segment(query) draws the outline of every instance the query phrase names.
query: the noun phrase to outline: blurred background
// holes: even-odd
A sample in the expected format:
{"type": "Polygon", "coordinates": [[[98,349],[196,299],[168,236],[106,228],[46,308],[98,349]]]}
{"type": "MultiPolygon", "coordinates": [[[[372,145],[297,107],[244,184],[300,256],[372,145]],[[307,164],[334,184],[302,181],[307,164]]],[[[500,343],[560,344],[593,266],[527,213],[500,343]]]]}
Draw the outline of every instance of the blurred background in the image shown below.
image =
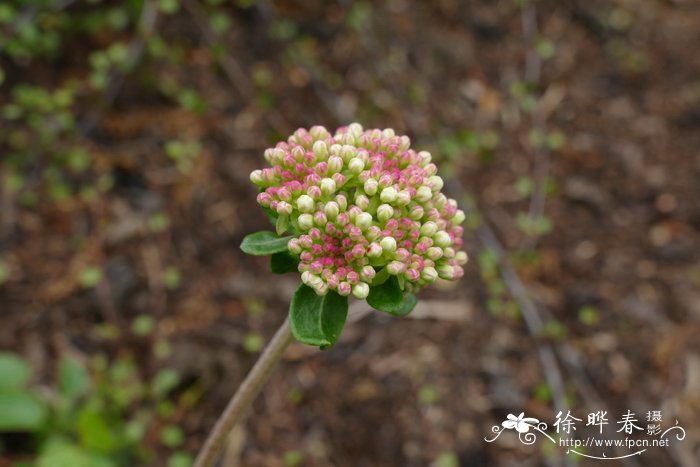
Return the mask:
{"type": "MultiPolygon", "coordinates": [[[[125,1],[5,0],[0,3],[0,440],[0,466],[188,466],[225,404],[285,316],[298,276],[272,276],[265,258],[247,257],[237,248],[245,234],[269,227],[247,174],[263,165],[262,152],[297,128],[320,124],[332,128],[357,120],[367,128],[392,127],[435,156],[448,191],[467,211],[466,248],[471,258],[462,281],[423,291],[421,307],[408,319],[374,313],[347,328],[336,347],[323,352],[294,343],[244,425],[232,432],[222,466],[383,466],[700,465],[700,79],[700,4],[695,0],[536,0],[471,1],[131,0],[125,1]],[[621,415],[631,409],[645,428],[647,411],[663,411],[663,427],[679,422],[687,438],[622,461],[597,461],[569,455],[544,439],[525,447],[511,432],[488,444],[492,426],[521,411],[551,425],[562,408],[585,421],[587,413],[606,409],[613,438],[621,415]]],[[[631,452],[608,449],[608,457],[631,452]]]]}

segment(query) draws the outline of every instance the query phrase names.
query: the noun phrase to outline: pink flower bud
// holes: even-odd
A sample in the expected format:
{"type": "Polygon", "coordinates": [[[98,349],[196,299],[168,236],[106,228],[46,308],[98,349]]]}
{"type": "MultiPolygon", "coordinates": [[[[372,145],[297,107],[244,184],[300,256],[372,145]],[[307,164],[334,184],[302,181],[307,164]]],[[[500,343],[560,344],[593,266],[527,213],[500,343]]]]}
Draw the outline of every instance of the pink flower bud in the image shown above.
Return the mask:
{"type": "Polygon", "coordinates": [[[363,267],[360,273],[360,277],[364,280],[366,281],[370,281],[375,277],[376,273],[375,269],[371,266],[368,265],[363,267]]]}
{"type": "Polygon", "coordinates": [[[346,296],[350,294],[352,289],[351,285],[349,282],[343,281],[344,282],[340,282],[337,288],[338,294],[343,295],[341,296],[346,296]]]}
{"type": "Polygon", "coordinates": [[[371,242],[367,250],[367,256],[372,257],[378,257],[382,255],[383,253],[383,248],[378,243],[374,242],[371,242]]]}

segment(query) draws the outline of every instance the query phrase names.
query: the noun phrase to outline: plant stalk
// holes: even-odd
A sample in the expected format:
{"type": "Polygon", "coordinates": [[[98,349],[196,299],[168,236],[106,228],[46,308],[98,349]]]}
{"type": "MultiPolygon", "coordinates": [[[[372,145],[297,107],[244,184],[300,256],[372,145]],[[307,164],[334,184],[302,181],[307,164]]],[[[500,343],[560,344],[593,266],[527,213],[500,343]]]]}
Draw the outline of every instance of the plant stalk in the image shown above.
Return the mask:
{"type": "Polygon", "coordinates": [[[282,324],[236,392],[219,418],[198,455],[195,462],[195,467],[212,467],[216,460],[232,428],[238,423],[269,378],[273,370],[280,360],[292,340],[291,328],[287,317],[282,324]]]}

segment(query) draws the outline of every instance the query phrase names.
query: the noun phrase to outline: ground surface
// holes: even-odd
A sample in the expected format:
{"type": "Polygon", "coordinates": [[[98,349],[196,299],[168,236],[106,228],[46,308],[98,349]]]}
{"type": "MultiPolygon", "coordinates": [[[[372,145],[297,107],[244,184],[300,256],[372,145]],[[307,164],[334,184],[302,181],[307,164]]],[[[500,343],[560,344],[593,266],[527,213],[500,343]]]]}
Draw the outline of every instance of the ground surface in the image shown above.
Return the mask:
{"type": "MultiPolygon", "coordinates": [[[[694,465],[700,457],[700,170],[700,32],[700,8],[695,1],[534,2],[540,34],[557,48],[553,58],[543,60],[531,95],[540,98],[535,117],[524,111],[517,83],[523,80],[528,44],[523,38],[522,13],[512,2],[396,1],[349,5],[326,2],[256,2],[251,8],[225,7],[231,25],[222,55],[215,57],[194,9],[158,19],[157,28],[166,40],[186,44],[186,57],[179,66],[144,68],[126,77],[112,101],[101,107],[81,101],[80,115],[98,112],[84,139],[95,158],[95,172],[114,175],[114,188],[92,201],[71,200],[24,207],[14,198],[3,204],[2,252],[12,275],[0,288],[0,347],[23,353],[34,363],[39,381],[51,381],[56,356],[66,351],[79,355],[140,355],[147,342],[130,334],[128,325],[136,315],[151,314],[158,319],[154,336],[170,341],[173,353],[165,360],[139,359],[142,373],[150,376],[163,364],[182,374],[181,392],[196,386],[201,393],[194,407],[176,416],[186,434],[185,449],[194,453],[257,354],[243,345],[252,330],[268,338],[284,317],[296,280],[293,276],[273,277],[263,259],[247,257],[237,249],[242,236],[267,226],[247,173],[263,164],[262,151],[296,127],[359,121],[368,127],[393,127],[445,160],[452,197],[474,196],[485,225],[495,232],[546,322],[544,336],[534,339],[497,276],[489,275],[482,242],[472,229],[465,234],[471,259],[464,279],[444,291],[426,290],[423,299],[441,301],[428,307],[423,319],[394,319],[374,314],[347,328],[339,344],[323,353],[294,344],[243,429],[235,432],[227,455],[245,465],[284,466],[284,454],[298,449],[305,465],[355,466],[452,464],[465,465],[555,465],[564,449],[547,449],[546,440],[524,447],[509,432],[490,445],[482,440],[510,413],[524,412],[552,424],[556,414],[538,352],[543,342],[555,350],[573,412],[579,416],[605,407],[613,424],[628,408],[642,417],[650,410],[662,410],[668,427],[676,420],[687,429],[687,438],[670,448],[651,449],[626,465],[694,465]],[[544,164],[551,188],[543,208],[552,229],[535,240],[522,232],[517,219],[531,207],[526,177],[538,182],[544,164]],[[180,108],[143,84],[144,73],[155,80],[176,79],[197,91],[209,106],[203,115],[180,108]],[[186,175],[174,168],[163,150],[166,140],[186,136],[203,145],[186,175]],[[83,289],[76,278],[87,263],[101,266],[105,280],[94,289],[83,289]],[[534,127],[563,133],[565,143],[538,150],[534,127]],[[167,267],[177,268],[183,278],[177,288],[164,287],[158,279],[167,267]],[[122,330],[121,338],[104,339],[94,329],[107,322],[122,330]],[[494,149],[475,147],[469,134],[488,138],[499,137],[494,149]],[[155,212],[168,215],[166,228],[148,228],[155,212]]],[[[30,76],[10,67],[6,84],[24,79],[48,85],[85,72],[87,44],[76,44],[70,56],[50,66],[35,65],[30,76]]],[[[625,465],[616,461],[583,461],[583,465],[625,465]]],[[[6,459],[23,457],[21,446],[6,459]]]]}

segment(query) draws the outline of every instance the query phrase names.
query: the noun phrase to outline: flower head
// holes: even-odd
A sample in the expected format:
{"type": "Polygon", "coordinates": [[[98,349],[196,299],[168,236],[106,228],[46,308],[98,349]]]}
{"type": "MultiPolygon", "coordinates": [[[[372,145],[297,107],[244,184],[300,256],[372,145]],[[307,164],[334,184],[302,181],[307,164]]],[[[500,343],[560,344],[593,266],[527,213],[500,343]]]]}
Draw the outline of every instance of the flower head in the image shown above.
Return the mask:
{"type": "Polygon", "coordinates": [[[385,268],[388,273],[399,277],[404,289],[414,292],[439,278],[450,280],[463,276],[462,266],[467,260],[466,252],[461,252],[464,215],[455,200],[449,199],[441,192],[443,185],[429,152],[411,150],[409,137],[396,135],[393,130],[363,129],[361,125],[355,123],[337,129],[333,135],[322,126],[296,130],[288,139],[265,151],[265,158],[271,167],[253,171],[251,181],[261,188],[258,203],[288,218],[289,224],[300,234],[287,245],[290,253],[298,256],[302,281],[321,295],[332,289],[342,295],[354,294],[357,298],[365,298],[375,274],[385,268]]]}

